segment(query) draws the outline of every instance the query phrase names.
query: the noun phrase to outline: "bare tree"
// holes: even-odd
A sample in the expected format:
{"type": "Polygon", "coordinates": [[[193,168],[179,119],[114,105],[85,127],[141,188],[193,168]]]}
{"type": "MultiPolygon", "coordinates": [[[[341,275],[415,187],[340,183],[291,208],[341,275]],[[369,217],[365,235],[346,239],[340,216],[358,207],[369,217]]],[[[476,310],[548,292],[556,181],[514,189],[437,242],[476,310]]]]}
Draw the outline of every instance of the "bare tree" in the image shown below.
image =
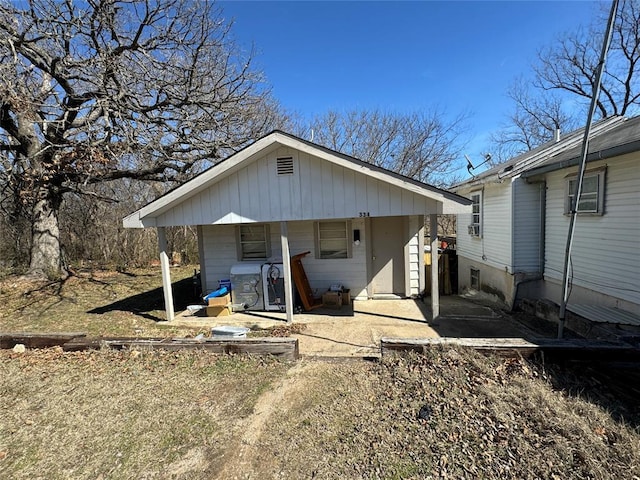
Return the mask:
{"type": "MultiPolygon", "coordinates": [[[[600,13],[587,28],[566,34],[551,45],[540,50],[537,60],[533,67],[534,79],[528,86],[521,78],[516,80],[508,94],[514,103],[514,112],[509,119],[509,126],[493,136],[494,150],[501,159],[505,160],[514,154],[531,149],[553,138],[555,130],[569,131],[576,127],[584,115],[584,111],[576,106],[588,105],[592,95],[609,9],[603,5],[600,13]]],[[[639,64],[640,60],[640,2],[636,0],[622,0],[619,6],[597,107],[598,119],[616,115],[636,114],[640,108],[639,64]]]]}
{"type": "Polygon", "coordinates": [[[60,269],[60,245],[59,214],[65,195],[72,194],[79,198],[101,194],[90,186],[125,178],[166,182],[183,177],[206,162],[214,162],[274,127],[279,118],[277,106],[262,82],[261,75],[251,68],[251,55],[242,55],[230,38],[230,24],[224,22],[213,2],[194,0],[91,0],[84,2],[49,0],[33,0],[0,4],[0,183],[4,196],[17,199],[11,206],[24,209],[32,224],[30,272],[34,274],[57,274],[60,269]]]}
{"type": "Polygon", "coordinates": [[[379,110],[354,110],[345,112],[331,111],[314,119],[310,126],[315,142],[365,161],[420,181],[443,185],[451,182],[451,176],[456,167],[455,162],[459,159],[462,146],[464,115],[460,115],[451,121],[446,121],[442,112],[436,111],[405,114],[386,112],[379,110]]]}
{"type": "Polygon", "coordinates": [[[518,154],[532,149],[548,141],[556,130],[569,131],[577,127],[577,121],[568,114],[563,107],[562,98],[554,92],[549,92],[541,95],[539,91],[532,91],[531,86],[521,77],[513,83],[508,92],[508,97],[513,101],[514,109],[508,120],[509,128],[505,128],[493,134],[491,138],[493,143],[492,154],[492,164],[500,163],[518,154]]]}

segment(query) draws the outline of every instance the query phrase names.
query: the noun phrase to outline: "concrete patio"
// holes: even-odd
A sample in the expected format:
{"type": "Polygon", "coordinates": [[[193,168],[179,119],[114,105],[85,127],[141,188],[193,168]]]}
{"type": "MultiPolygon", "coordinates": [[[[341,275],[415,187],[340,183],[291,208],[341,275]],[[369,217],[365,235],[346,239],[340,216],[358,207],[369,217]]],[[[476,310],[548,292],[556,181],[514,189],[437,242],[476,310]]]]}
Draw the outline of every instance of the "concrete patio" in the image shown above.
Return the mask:
{"type": "MultiPolygon", "coordinates": [[[[299,353],[305,356],[348,357],[361,357],[380,356],[380,338],[385,337],[406,338],[473,337],[479,338],[490,337],[533,338],[536,334],[519,323],[511,320],[490,307],[478,304],[459,296],[441,296],[441,316],[435,321],[430,321],[431,315],[428,297],[425,301],[412,299],[353,301],[351,306],[344,306],[338,310],[323,308],[294,315],[294,325],[304,325],[303,330],[291,336],[299,339],[299,353]]],[[[217,317],[205,317],[184,312],[166,324],[204,328],[226,325],[247,327],[254,331],[287,325],[284,312],[237,312],[229,316],[217,317]]]]}

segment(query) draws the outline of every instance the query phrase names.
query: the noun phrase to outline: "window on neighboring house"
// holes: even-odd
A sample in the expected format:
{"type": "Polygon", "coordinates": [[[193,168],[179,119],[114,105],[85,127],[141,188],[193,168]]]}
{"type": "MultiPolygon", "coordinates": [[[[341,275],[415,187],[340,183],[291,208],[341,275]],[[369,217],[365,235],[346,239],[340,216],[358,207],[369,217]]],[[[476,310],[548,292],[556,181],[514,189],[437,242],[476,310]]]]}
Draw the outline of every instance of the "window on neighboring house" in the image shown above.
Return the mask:
{"type": "Polygon", "coordinates": [[[470,288],[475,290],[478,291],[480,290],[480,271],[477,269],[471,268],[470,271],[470,288]]]}
{"type": "Polygon", "coordinates": [[[247,225],[240,225],[237,230],[237,238],[238,258],[241,260],[248,260],[265,259],[271,256],[270,247],[269,225],[265,224],[251,224],[247,225]]]}
{"type": "Polygon", "coordinates": [[[478,237],[481,236],[481,195],[478,191],[478,193],[471,193],[472,207],[472,216],[471,223],[468,228],[469,235],[478,237]]]}
{"type": "MultiPolygon", "coordinates": [[[[605,169],[601,170],[586,172],[583,180],[581,196],[576,208],[577,214],[583,214],[602,215],[604,212],[604,197],[605,175],[605,169]]],[[[566,176],[566,185],[565,206],[564,210],[565,214],[570,214],[572,206],[574,201],[576,185],[578,180],[576,175],[566,176]]]]}
{"type": "Polygon", "coordinates": [[[316,250],[316,258],[325,259],[342,259],[351,257],[350,240],[349,231],[350,233],[350,222],[345,220],[340,220],[336,221],[325,221],[317,222],[315,230],[316,250]]]}

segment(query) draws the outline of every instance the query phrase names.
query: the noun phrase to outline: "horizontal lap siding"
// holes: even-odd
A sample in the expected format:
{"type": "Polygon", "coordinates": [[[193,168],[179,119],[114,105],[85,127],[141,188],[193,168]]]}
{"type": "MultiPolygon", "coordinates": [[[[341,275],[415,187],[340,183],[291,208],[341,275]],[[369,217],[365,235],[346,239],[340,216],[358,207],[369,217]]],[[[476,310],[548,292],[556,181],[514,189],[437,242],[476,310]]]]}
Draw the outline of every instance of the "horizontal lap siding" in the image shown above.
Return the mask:
{"type": "Polygon", "coordinates": [[[310,220],[327,218],[355,218],[364,215],[376,216],[421,215],[436,212],[437,206],[435,201],[372,177],[296,150],[281,148],[220,179],[217,183],[158,216],[157,226],[267,222],[286,220],[310,220]],[[277,175],[277,157],[294,156],[294,175],[277,175]]]}
{"type": "Polygon", "coordinates": [[[421,294],[420,283],[420,279],[421,271],[424,271],[424,254],[420,252],[420,240],[419,235],[423,232],[421,223],[425,222],[422,216],[413,216],[409,218],[409,226],[408,257],[409,273],[408,277],[409,283],[409,295],[414,296],[421,294]]]}
{"type": "Polygon", "coordinates": [[[206,284],[209,291],[217,288],[219,280],[225,279],[229,279],[231,266],[238,263],[237,256],[235,226],[204,226],[202,231],[203,233],[203,241],[206,278],[206,284]]]}
{"type": "Polygon", "coordinates": [[[477,191],[482,191],[482,238],[474,237],[468,234],[467,227],[472,221],[472,214],[457,215],[457,247],[458,254],[477,262],[478,266],[485,264],[498,268],[511,267],[511,184],[507,179],[504,183],[484,185],[484,189],[466,190],[458,193],[468,198],[477,191]],[[483,254],[487,260],[482,260],[483,254]]]}
{"type": "Polygon", "coordinates": [[[484,253],[487,258],[486,262],[491,265],[498,268],[503,268],[508,267],[510,271],[512,266],[511,252],[511,240],[512,236],[511,211],[512,204],[511,199],[511,185],[508,178],[504,183],[488,185],[485,189],[485,198],[483,202],[484,211],[483,218],[483,231],[484,253]]]}
{"type": "Polygon", "coordinates": [[[319,297],[332,283],[340,283],[350,289],[353,297],[366,296],[367,277],[366,266],[366,238],[364,222],[362,219],[354,219],[351,223],[351,229],[359,229],[361,233],[360,246],[352,245],[352,257],[347,259],[315,259],[314,222],[291,222],[288,227],[290,252],[292,256],[307,251],[311,252],[301,260],[311,287],[319,297]]]}
{"type": "Polygon", "coordinates": [[[520,273],[533,273],[541,271],[541,251],[543,247],[541,243],[542,221],[541,209],[543,204],[544,187],[542,183],[528,184],[524,179],[515,179],[512,184],[514,208],[513,217],[514,228],[513,237],[514,271],[520,273]]]}
{"type": "MultiPolygon", "coordinates": [[[[308,251],[312,252],[303,258],[302,262],[311,287],[319,296],[333,283],[342,283],[345,287],[350,288],[352,297],[366,296],[367,277],[366,272],[366,240],[365,227],[363,219],[354,219],[351,223],[351,229],[361,229],[361,240],[359,246],[352,245],[352,258],[336,260],[315,258],[314,222],[288,222],[288,233],[290,252],[291,256],[308,251]]],[[[209,290],[216,287],[221,279],[229,278],[231,267],[240,262],[237,258],[235,226],[203,226],[205,268],[209,290]]],[[[282,258],[282,254],[279,223],[270,223],[272,261],[279,262],[282,258]]],[[[266,263],[266,261],[246,262],[248,263],[266,263]]]]}
{"type": "MultiPolygon", "coordinates": [[[[611,161],[588,165],[588,169],[607,165],[605,191],[605,214],[601,216],[577,216],[572,250],[572,262],[573,284],[640,305],[640,157],[637,153],[616,158],[611,161]]],[[[545,263],[545,277],[561,281],[569,222],[569,217],[564,214],[565,176],[577,170],[555,172],[547,175],[545,263]]]]}

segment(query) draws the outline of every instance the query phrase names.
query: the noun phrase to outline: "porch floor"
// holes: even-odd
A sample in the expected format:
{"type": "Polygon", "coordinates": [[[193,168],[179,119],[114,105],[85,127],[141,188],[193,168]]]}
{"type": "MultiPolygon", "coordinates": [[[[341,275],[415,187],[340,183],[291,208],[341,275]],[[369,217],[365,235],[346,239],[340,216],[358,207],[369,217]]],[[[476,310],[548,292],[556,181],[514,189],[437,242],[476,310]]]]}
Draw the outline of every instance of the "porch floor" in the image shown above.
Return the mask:
{"type": "MultiPolygon", "coordinates": [[[[418,299],[353,301],[351,306],[344,306],[339,310],[324,308],[294,315],[293,323],[306,326],[301,332],[291,336],[299,339],[299,353],[304,356],[346,357],[376,357],[380,355],[380,339],[384,337],[407,338],[468,337],[531,337],[536,335],[521,325],[506,319],[489,307],[479,305],[458,296],[440,297],[441,316],[435,321],[431,321],[430,298],[418,299]]],[[[209,317],[194,315],[187,311],[179,314],[169,325],[176,325],[209,328],[222,325],[242,326],[257,330],[286,325],[286,314],[279,312],[238,312],[222,317],[209,317]]]]}

